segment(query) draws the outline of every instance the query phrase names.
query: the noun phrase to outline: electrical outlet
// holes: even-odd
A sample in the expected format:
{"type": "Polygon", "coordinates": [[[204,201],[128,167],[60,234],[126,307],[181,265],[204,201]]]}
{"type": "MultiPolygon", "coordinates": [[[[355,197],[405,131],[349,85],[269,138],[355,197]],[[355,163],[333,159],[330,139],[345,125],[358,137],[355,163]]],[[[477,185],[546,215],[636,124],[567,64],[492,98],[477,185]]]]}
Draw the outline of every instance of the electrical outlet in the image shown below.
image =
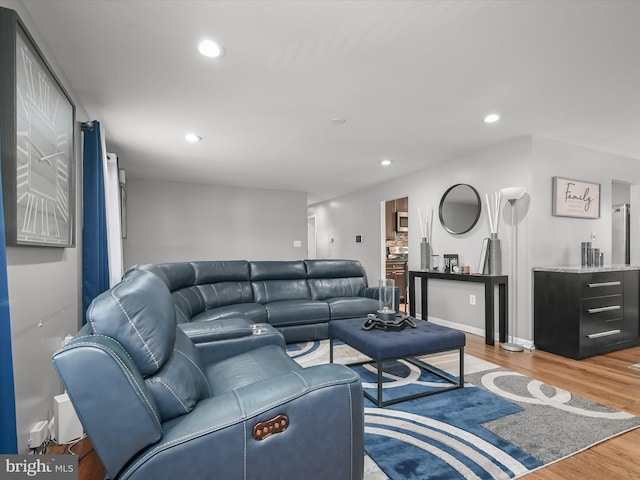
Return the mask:
{"type": "Polygon", "coordinates": [[[472,305],[476,305],[476,296],[472,294],[470,294],[469,297],[469,304],[472,305]]]}

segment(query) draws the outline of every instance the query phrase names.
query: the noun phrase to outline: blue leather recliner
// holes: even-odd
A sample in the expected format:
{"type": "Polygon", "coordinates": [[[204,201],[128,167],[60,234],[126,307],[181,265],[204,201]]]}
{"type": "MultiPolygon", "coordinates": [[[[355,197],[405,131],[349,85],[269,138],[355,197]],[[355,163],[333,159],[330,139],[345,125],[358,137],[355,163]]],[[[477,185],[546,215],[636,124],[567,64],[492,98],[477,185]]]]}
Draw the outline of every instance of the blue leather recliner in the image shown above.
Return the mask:
{"type": "Polygon", "coordinates": [[[345,366],[330,364],[302,368],[286,354],[283,336],[268,324],[248,325],[230,318],[212,324],[209,348],[216,350],[215,361],[205,360],[192,342],[176,324],[175,311],[168,287],[157,275],[141,270],[133,270],[120,283],[94,300],[87,313],[88,322],[64,348],[54,354],[53,361],[89,438],[112,479],[339,479],[359,479],[363,477],[364,439],[362,386],[357,375],[345,366]]]}

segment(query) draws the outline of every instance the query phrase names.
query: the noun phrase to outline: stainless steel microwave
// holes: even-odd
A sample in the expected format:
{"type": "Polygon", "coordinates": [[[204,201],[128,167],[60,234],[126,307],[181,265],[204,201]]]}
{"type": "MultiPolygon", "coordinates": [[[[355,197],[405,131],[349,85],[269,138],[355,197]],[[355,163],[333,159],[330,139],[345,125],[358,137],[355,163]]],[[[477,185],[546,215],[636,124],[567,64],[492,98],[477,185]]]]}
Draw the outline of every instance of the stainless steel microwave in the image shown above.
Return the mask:
{"type": "Polygon", "coordinates": [[[396,212],[396,232],[408,232],[408,212],[406,211],[400,211],[396,212]]]}

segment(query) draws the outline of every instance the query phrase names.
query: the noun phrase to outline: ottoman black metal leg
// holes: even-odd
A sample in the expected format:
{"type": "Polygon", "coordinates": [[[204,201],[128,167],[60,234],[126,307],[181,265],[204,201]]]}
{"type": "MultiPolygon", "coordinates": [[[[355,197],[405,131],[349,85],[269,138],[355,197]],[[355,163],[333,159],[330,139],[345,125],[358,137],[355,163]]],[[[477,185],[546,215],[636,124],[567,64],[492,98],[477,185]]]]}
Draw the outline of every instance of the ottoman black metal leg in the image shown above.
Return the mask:
{"type": "Polygon", "coordinates": [[[333,363],[333,353],[334,341],[334,337],[332,336],[330,336],[330,356],[329,363],[333,363]]]}

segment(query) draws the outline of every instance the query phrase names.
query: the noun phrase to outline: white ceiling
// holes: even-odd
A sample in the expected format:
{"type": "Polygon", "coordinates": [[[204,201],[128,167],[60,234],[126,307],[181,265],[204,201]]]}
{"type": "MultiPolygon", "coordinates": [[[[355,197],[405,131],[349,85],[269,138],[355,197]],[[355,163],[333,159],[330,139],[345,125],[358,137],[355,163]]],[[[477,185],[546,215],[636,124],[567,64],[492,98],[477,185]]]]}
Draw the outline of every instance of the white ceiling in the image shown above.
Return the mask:
{"type": "Polygon", "coordinates": [[[23,0],[25,7],[90,117],[101,121],[106,130],[108,150],[118,154],[130,177],[305,191],[311,204],[424,168],[516,136],[539,135],[640,159],[640,1],[213,1],[23,0]],[[221,59],[208,59],[197,53],[197,43],[206,36],[219,42],[227,52],[221,59]],[[186,144],[183,136],[191,130],[204,138],[198,145],[186,144]],[[483,124],[483,117],[494,110],[503,116],[496,125],[483,124]],[[343,116],[347,123],[335,126],[329,120],[343,116]],[[380,167],[379,162],[386,157],[394,162],[390,167],[380,167]]]}

